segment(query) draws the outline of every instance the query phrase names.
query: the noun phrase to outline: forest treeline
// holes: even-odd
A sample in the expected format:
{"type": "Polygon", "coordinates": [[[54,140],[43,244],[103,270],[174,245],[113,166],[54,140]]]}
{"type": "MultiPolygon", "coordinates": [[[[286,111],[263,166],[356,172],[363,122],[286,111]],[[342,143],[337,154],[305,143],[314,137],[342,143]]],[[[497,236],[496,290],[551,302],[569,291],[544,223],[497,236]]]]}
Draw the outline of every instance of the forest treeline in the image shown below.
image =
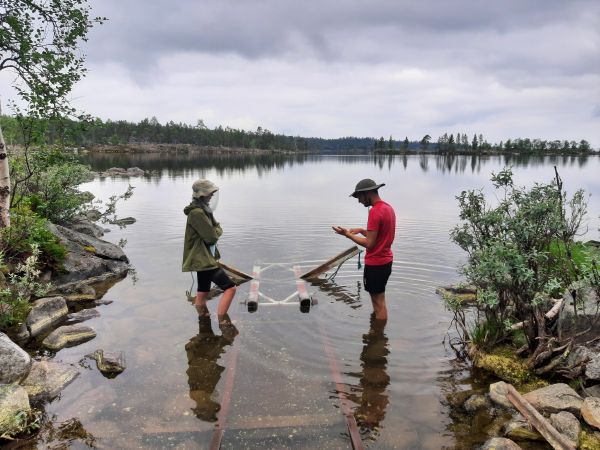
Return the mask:
{"type": "Polygon", "coordinates": [[[471,139],[466,133],[444,134],[435,141],[427,134],[419,140],[401,140],[368,137],[345,137],[332,139],[292,136],[274,133],[266,128],[259,127],[254,131],[218,126],[211,130],[201,119],[194,125],[172,122],[162,124],[154,117],[135,123],[122,120],[118,121],[96,119],[83,121],[67,120],[43,123],[38,120],[2,115],[0,122],[7,143],[23,145],[33,135],[41,136],[31,130],[43,130],[41,137],[44,143],[51,144],[61,143],[73,147],[85,147],[98,145],[149,144],[189,144],[198,146],[221,147],[325,153],[358,153],[371,152],[387,154],[418,152],[459,153],[497,153],[510,152],[526,154],[586,154],[594,151],[584,138],[579,141],[557,140],[550,141],[538,139],[519,138],[497,143],[489,143],[482,134],[474,134],[471,139]]]}

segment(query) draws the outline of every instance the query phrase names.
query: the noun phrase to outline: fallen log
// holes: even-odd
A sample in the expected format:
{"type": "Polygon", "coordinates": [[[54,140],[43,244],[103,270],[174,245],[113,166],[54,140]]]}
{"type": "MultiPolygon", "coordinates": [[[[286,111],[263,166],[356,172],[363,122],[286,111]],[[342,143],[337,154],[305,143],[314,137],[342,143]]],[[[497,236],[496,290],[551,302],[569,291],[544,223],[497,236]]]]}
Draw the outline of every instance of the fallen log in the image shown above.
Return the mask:
{"type": "MultiPolygon", "coordinates": [[[[549,311],[544,314],[544,317],[548,320],[553,320],[559,313],[562,308],[564,303],[564,299],[557,299],[552,307],[549,311]]],[[[519,330],[524,328],[528,323],[528,321],[523,321],[514,324],[509,328],[512,330],[519,330]]]]}
{"type": "Polygon", "coordinates": [[[515,407],[547,441],[555,450],[576,450],[575,444],[555,429],[525,398],[521,396],[511,384],[507,384],[507,392],[506,397],[515,407]]]}

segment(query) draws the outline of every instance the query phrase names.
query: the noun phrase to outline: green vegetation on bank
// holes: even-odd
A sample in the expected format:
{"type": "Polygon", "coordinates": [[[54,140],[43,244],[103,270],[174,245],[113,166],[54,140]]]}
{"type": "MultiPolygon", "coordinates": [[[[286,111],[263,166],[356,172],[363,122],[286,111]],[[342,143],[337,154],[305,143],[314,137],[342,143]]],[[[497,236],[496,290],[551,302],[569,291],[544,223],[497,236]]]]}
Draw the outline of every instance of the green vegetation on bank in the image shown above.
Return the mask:
{"type": "Polygon", "coordinates": [[[476,317],[474,323],[469,323],[459,304],[450,302],[448,306],[455,311],[455,319],[463,339],[479,349],[488,350],[501,343],[510,342],[517,347],[525,343],[534,367],[546,362],[540,355],[552,356],[554,349],[573,343],[571,336],[556,327],[555,319],[544,316],[554,305],[552,299],[561,298],[566,289],[574,296],[573,314],[576,318],[585,308],[583,291],[591,289],[600,295],[600,253],[594,248],[575,241],[587,211],[587,199],[582,189],[567,197],[558,173],[550,183],[537,183],[529,189],[514,186],[511,169],[506,169],[492,176],[492,182],[496,190],[495,200],[491,201],[479,190],[463,191],[458,197],[461,223],[452,230],[451,237],[468,255],[468,261],[461,269],[468,282],[476,288],[477,300],[475,305],[476,317]]]}
{"type": "MultiPolygon", "coordinates": [[[[274,133],[259,126],[255,132],[219,126],[210,130],[201,119],[194,125],[170,122],[163,125],[155,117],[135,123],[126,121],[78,120],[64,120],[49,124],[45,141],[50,144],[61,143],[65,145],[78,147],[100,145],[163,144],[177,145],[184,144],[211,147],[226,147],[297,152],[334,153],[364,153],[397,154],[417,152],[426,152],[472,154],[514,153],[525,154],[588,154],[594,151],[585,139],[578,141],[548,141],[537,139],[522,138],[491,144],[480,134],[469,139],[465,133],[450,134],[445,133],[433,143],[430,135],[425,135],[418,141],[410,141],[407,136],[403,141],[395,141],[391,135],[389,139],[365,137],[347,137],[331,139],[291,136],[274,133]]],[[[0,116],[0,123],[8,143],[21,145],[24,139],[17,118],[12,116],[0,116]]]]}

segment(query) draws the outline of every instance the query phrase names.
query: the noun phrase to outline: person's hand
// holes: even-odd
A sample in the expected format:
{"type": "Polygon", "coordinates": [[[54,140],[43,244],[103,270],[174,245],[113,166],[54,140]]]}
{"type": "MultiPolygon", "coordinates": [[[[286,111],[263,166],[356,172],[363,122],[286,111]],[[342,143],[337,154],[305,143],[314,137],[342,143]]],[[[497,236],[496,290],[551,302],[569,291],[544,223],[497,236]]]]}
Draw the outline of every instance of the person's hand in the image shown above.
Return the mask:
{"type": "Polygon", "coordinates": [[[345,228],[338,226],[332,226],[332,229],[338,234],[343,236],[347,236],[348,232],[349,231],[345,228]]]}

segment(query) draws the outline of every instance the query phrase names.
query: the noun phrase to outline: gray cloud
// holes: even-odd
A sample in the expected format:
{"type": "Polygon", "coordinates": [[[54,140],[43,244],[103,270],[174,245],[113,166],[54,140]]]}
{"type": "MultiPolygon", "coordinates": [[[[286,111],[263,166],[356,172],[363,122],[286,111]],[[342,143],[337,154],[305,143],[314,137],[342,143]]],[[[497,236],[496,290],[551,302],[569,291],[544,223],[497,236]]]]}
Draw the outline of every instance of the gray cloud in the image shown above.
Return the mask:
{"type": "Polygon", "coordinates": [[[514,0],[492,1],[470,0],[301,0],[90,0],[95,14],[110,18],[105,24],[94,28],[84,48],[90,73],[72,94],[75,104],[101,118],[136,120],[148,117],[192,123],[202,117],[209,124],[247,128],[263,127],[290,134],[330,137],[353,135],[421,138],[425,133],[435,137],[446,132],[483,133],[493,142],[515,137],[586,139],[600,146],[600,3],[596,0],[514,0]]]}

